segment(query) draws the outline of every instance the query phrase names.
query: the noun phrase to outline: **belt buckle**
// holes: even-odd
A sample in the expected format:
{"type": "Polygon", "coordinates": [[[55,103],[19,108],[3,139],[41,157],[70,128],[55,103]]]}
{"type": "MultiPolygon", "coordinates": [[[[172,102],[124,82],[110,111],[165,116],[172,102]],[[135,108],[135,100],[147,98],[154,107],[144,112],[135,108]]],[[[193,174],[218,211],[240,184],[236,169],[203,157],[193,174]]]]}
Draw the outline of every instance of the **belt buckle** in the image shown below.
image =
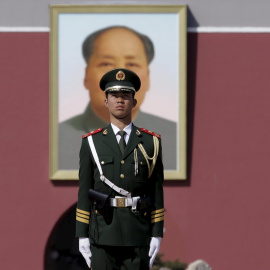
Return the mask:
{"type": "Polygon", "coordinates": [[[125,199],[127,198],[116,198],[117,202],[117,207],[125,207],[126,206],[125,203],[125,199]]]}

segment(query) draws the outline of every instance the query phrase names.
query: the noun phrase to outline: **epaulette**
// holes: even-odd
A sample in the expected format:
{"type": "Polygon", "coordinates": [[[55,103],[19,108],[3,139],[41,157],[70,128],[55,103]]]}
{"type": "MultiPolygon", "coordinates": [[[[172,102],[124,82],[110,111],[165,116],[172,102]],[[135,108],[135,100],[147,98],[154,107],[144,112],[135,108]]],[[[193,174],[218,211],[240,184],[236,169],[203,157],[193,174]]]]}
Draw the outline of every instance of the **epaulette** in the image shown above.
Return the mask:
{"type": "Polygon", "coordinates": [[[104,129],[100,128],[96,130],[83,135],[82,134],[82,138],[87,138],[89,136],[93,135],[102,131],[104,129]]]}
{"type": "Polygon", "coordinates": [[[143,128],[140,128],[141,131],[149,134],[155,136],[159,138],[161,138],[161,135],[160,135],[156,133],[143,128]]]}

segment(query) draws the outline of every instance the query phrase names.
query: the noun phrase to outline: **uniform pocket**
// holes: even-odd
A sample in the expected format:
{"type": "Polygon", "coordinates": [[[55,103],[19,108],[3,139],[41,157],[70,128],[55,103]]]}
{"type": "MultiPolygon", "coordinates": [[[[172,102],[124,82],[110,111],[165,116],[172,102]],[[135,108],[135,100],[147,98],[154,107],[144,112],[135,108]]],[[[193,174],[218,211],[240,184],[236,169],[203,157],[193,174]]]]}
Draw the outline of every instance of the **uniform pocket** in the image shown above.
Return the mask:
{"type": "Polygon", "coordinates": [[[105,177],[109,178],[109,179],[113,177],[114,167],[114,161],[113,156],[102,156],[98,159],[100,159],[100,163],[103,171],[103,173],[105,176],[105,177]]]}
{"type": "MultiPolygon", "coordinates": [[[[135,181],[138,182],[143,182],[147,181],[148,177],[148,167],[147,163],[145,159],[139,159],[138,162],[138,175],[136,175],[135,181]]],[[[133,161],[133,166],[135,166],[135,161],[133,161]]]]}

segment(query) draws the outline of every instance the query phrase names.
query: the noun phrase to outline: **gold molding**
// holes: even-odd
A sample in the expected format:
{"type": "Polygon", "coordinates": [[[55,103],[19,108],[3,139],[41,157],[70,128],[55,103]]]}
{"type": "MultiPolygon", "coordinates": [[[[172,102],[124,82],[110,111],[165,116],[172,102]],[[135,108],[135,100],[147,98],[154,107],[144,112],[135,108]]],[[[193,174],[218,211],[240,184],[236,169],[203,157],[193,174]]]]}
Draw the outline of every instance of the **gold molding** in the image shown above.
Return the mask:
{"type": "Polygon", "coordinates": [[[179,81],[179,120],[178,135],[179,139],[178,146],[178,157],[179,161],[177,170],[165,170],[165,180],[186,180],[186,124],[186,104],[187,76],[187,6],[185,5],[50,5],[50,23],[51,27],[50,34],[50,126],[50,147],[49,176],[51,180],[78,180],[78,171],[74,170],[59,170],[58,167],[58,20],[59,14],[67,13],[151,13],[169,13],[178,14],[179,18],[179,75],[181,79],[179,81]]]}

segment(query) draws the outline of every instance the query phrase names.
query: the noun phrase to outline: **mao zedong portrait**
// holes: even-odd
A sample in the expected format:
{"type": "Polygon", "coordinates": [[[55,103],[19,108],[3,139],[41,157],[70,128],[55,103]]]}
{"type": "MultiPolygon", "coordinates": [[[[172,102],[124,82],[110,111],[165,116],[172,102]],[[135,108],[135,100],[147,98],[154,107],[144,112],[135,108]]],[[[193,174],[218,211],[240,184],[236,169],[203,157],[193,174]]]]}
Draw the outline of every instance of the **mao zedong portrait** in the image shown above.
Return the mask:
{"type": "MultiPolygon", "coordinates": [[[[125,68],[134,71],[139,77],[141,81],[141,88],[137,95],[137,104],[132,113],[132,117],[133,121],[136,126],[156,131],[161,134],[163,143],[163,160],[165,170],[177,170],[177,123],[154,115],[154,111],[159,109],[162,104],[153,104],[153,114],[145,113],[140,110],[140,105],[142,104],[146,94],[150,87],[149,71],[149,65],[154,57],[154,46],[149,37],[134,30],[123,26],[113,26],[96,31],[87,36],[82,45],[82,51],[86,64],[84,81],[84,85],[89,93],[90,101],[82,114],[73,117],[59,124],[58,151],[58,166],[60,170],[73,170],[79,168],[79,155],[78,150],[80,147],[82,135],[89,132],[105,126],[109,123],[109,114],[107,110],[104,110],[104,103],[105,97],[104,93],[100,91],[99,82],[102,76],[110,70],[117,68],[125,68]]],[[[164,98],[166,99],[166,89],[163,89],[164,98]]],[[[150,90],[155,92],[155,89],[150,90]]]]}

